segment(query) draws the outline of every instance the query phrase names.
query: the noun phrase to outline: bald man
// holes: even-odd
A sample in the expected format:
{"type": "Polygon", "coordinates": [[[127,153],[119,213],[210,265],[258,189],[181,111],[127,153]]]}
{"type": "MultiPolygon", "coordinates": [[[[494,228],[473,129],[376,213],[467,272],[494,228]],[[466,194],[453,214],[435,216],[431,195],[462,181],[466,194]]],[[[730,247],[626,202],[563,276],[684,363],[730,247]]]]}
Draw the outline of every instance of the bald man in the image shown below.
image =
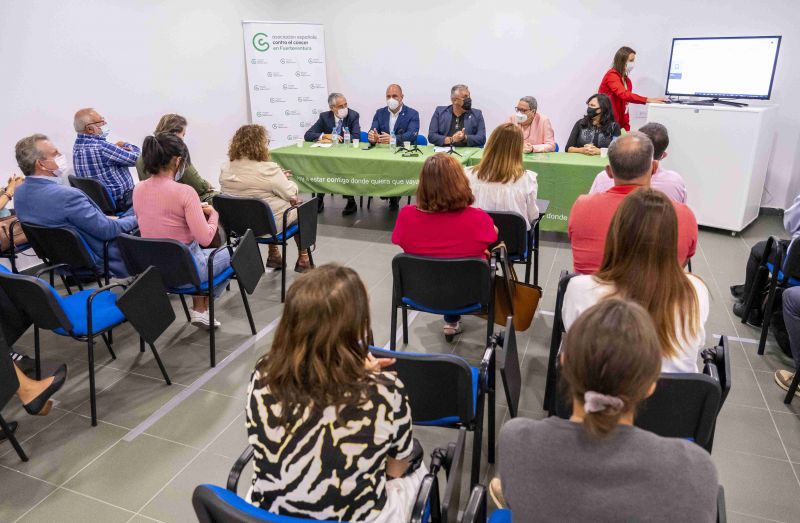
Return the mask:
{"type": "Polygon", "coordinates": [[[420,123],[418,111],[403,104],[404,96],[401,86],[392,83],[386,90],[386,106],[376,110],[368,136],[370,143],[389,144],[391,131],[394,131],[398,146],[407,141],[415,144],[419,131],[420,123]]]}
{"type": "Polygon", "coordinates": [[[93,108],[85,108],[76,112],[73,126],[78,135],[73,148],[73,166],[77,176],[95,179],[104,184],[115,204],[118,211],[127,211],[132,205],[131,197],[134,183],[129,168],[135,166],[141,150],[136,146],[122,141],[110,143],[106,140],[110,130],[108,123],[102,115],[93,108]]]}

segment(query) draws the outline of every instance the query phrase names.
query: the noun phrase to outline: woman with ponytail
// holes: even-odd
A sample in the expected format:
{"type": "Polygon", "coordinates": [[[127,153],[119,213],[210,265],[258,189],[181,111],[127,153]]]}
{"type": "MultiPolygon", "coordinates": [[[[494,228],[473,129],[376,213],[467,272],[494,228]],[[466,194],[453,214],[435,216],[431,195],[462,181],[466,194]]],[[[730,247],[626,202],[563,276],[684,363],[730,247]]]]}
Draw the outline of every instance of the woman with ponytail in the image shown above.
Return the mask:
{"type": "MultiPolygon", "coordinates": [[[[204,283],[208,280],[207,258],[213,249],[201,249],[216,237],[219,215],[210,205],[202,204],[191,186],[178,183],[190,162],[188,151],[183,141],[178,135],[170,133],[160,133],[145,138],[141,154],[145,171],[150,175],[146,180],[136,185],[133,192],[133,206],[136,214],[142,238],[165,238],[177,240],[187,245],[196,263],[200,281],[204,283]]],[[[192,324],[209,328],[208,298],[194,295],[191,319],[192,324]]],[[[215,277],[230,266],[230,258],[228,249],[223,249],[213,259],[215,277]]],[[[215,296],[224,292],[224,286],[215,290],[215,296]]],[[[215,320],[214,327],[219,327],[220,323],[215,320]]]]}
{"type": "Polygon", "coordinates": [[[490,484],[490,494],[497,505],[511,508],[515,521],[656,521],[711,522],[716,521],[717,472],[709,454],[699,446],[687,440],[663,437],[632,426],[638,405],[654,392],[661,367],[660,341],[648,311],[633,302],[611,297],[587,309],[575,322],[565,338],[561,354],[561,375],[572,399],[572,415],[569,420],[553,417],[540,420],[517,418],[503,425],[499,439],[499,475],[490,484]]]}

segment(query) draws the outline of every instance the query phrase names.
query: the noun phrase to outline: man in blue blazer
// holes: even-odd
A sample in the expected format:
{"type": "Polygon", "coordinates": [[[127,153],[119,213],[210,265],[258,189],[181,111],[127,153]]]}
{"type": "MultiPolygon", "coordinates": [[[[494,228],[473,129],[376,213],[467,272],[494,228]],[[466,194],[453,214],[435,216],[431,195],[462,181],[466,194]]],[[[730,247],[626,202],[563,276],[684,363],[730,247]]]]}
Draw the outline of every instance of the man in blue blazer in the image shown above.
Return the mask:
{"type": "MultiPolygon", "coordinates": [[[[330,110],[320,114],[318,119],[306,132],[304,136],[305,141],[311,142],[320,141],[324,143],[330,143],[334,141],[342,143],[345,128],[349,129],[351,139],[360,139],[359,113],[354,110],[349,110],[346,98],[340,93],[333,92],[328,97],[328,103],[330,110]]],[[[346,195],[347,205],[341,214],[345,215],[354,214],[357,210],[354,197],[346,195]]],[[[318,213],[324,209],[323,194],[318,194],[318,213]]]]}
{"type": "MultiPolygon", "coordinates": [[[[376,110],[368,135],[369,143],[389,144],[392,131],[394,132],[397,144],[401,145],[405,141],[415,144],[420,128],[419,114],[415,109],[405,106],[403,102],[404,96],[401,87],[397,84],[390,84],[386,90],[386,106],[376,110]]],[[[399,206],[399,197],[389,197],[390,210],[397,210],[399,206]]]]}
{"type": "MultiPolygon", "coordinates": [[[[86,243],[95,262],[97,274],[102,273],[104,241],[116,239],[121,233],[129,232],[137,227],[136,216],[130,215],[118,218],[105,216],[97,205],[81,190],[64,185],[62,176],[66,166],[65,158],[44,134],[35,134],[18,141],[15,148],[17,162],[26,178],[24,183],[17,188],[14,199],[16,214],[21,222],[53,228],[68,228],[77,232],[86,243]]],[[[128,277],[127,272],[116,243],[109,244],[109,270],[115,277],[128,277]]]]}
{"type": "Polygon", "coordinates": [[[486,138],[485,125],[481,110],[473,109],[469,89],[466,85],[458,84],[451,88],[451,106],[437,106],[431,120],[427,141],[438,146],[471,147],[481,147],[485,144],[486,138]]]}

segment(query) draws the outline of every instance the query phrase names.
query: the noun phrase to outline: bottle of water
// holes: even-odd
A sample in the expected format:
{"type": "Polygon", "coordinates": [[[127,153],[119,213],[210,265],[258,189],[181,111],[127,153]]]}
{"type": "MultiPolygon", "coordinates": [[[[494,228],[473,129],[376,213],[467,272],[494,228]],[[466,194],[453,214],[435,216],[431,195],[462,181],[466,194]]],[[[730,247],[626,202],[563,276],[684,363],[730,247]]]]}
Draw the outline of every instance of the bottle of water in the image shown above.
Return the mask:
{"type": "Polygon", "coordinates": [[[396,140],[396,136],[393,130],[390,133],[390,139],[389,143],[390,147],[390,150],[394,152],[396,149],[397,142],[396,140]]]}
{"type": "Polygon", "coordinates": [[[343,137],[344,145],[347,146],[351,145],[351,137],[350,132],[348,127],[344,127],[344,133],[343,137]]]}

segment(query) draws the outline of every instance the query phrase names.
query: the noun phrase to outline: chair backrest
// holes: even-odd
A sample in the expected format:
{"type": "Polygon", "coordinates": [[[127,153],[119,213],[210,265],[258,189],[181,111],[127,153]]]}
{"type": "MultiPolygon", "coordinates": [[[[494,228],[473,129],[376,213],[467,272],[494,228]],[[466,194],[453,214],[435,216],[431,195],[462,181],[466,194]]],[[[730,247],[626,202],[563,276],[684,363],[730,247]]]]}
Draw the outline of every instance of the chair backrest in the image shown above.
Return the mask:
{"type": "Polygon", "coordinates": [[[200,286],[200,281],[196,264],[187,246],[178,241],[169,239],[157,239],[141,238],[126,234],[118,236],[117,242],[129,273],[133,275],[137,275],[142,273],[151,266],[157,267],[161,274],[164,284],[168,289],[188,285],[200,286]]]}
{"type": "Polygon", "coordinates": [[[71,174],[68,178],[71,186],[84,192],[89,198],[95,202],[103,213],[111,216],[117,212],[116,207],[106,187],[100,181],[90,178],[81,178],[71,174]]]}
{"type": "Polygon", "coordinates": [[[785,257],[785,261],[781,264],[783,275],[784,275],[783,282],[788,282],[790,278],[800,279],[800,240],[796,238],[792,240],[785,257]]]}
{"type": "Polygon", "coordinates": [[[86,244],[85,240],[74,230],[67,228],[55,228],[45,227],[28,223],[21,223],[23,229],[36,254],[48,265],[66,264],[74,270],[83,269],[95,271],[96,263],[86,244]]]}
{"type": "Polygon", "coordinates": [[[522,380],[515,330],[513,324],[513,317],[509,316],[507,320],[506,327],[503,335],[502,346],[498,351],[498,366],[506,395],[510,417],[513,418],[517,416],[521,392],[522,380]]]}
{"type": "Polygon", "coordinates": [[[213,197],[213,206],[218,211],[222,225],[228,233],[237,236],[242,236],[248,229],[252,229],[255,236],[275,235],[278,233],[272,211],[269,205],[259,198],[240,197],[223,194],[218,194],[213,197]]]}
{"type": "Polygon", "coordinates": [[[361,131],[360,133],[359,140],[363,143],[369,142],[368,141],[368,132],[366,131],[361,131]]]}
{"type": "Polygon", "coordinates": [[[299,249],[307,249],[316,243],[317,239],[318,214],[317,201],[319,196],[311,199],[300,205],[297,210],[298,220],[299,249]]]}
{"type": "Polygon", "coordinates": [[[431,310],[453,310],[476,304],[487,306],[491,297],[492,287],[492,279],[490,275],[490,266],[485,260],[473,258],[460,258],[454,259],[432,258],[399,253],[392,259],[392,268],[394,284],[394,297],[399,302],[403,297],[431,310]]]}
{"type": "Polygon", "coordinates": [[[730,350],[727,336],[723,335],[716,346],[704,350],[701,352],[704,362],[703,373],[712,377],[719,381],[721,391],[720,409],[722,407],[730,391],[732,374],[730,356],[730,350]]]}
{"type": "Polygon", "coordinates": [[[487,211],[493,220],[498,230],[498,240],[506,243],[506,251],[509,257],[516,257],[514,256],[526,257],[528,253],[528,223],[526,218],[516,213],[507,211],[487,211]]]}
{"type": "Polygon", "coordinates": [[[557,143],[555,143],[555,148],[554,152],[559,152],[559,144],[557,143]]]}
{"type": "MultiPolygon", "coordinates": [[[[11,300],[5,292],[0,287],[0,333],[9,345],[13,345],[25,331],[29,328],[32,322],[11,300]]],[[[0,274],[11,274],[12,272],[4,266],[0,264],[0,274]]]]}
{"type": "Polygon", "coordinates": [[[391,351],[370,346],[370,350],[376,357],[387,358],[396,358],[396,363],[389,369],[397,372],[407,391],[414,423],[422,425],[468,423],[474,418],[475,412],[472,370],[468,363],[462,358],[451,354],[423,354],[391,351]]]}
{"type": "Polygon", "coordinates": [[[416,144],[420,146],[426,146],[428,145],[428,141],[426,137],[422,134],[418,134],[416,140],[416,144]]]}
{"type": "Polygon", "coordinates": [[[1,331],[0,334],[0,409],[2,409],[15,394],[19,388],[19,384],[10,354],[10,347],[1,331]]]}
{"type": "Polygon", "coordinates": [[[553,414],[555,413],[558,396],[556,392],[557,382],[557,375],[558,355],[564,330],[564,326],[562,316],[563,302],[567,287],[571,278],[576,275],[562,269],[557,290],[550,346],[543,404],[543,409],[553,414]]]}
{"type": "Polygon", "coordinates": [[[41,279],[32,276],[0,272],[0,287],[15,306],[19,309],[39,328],[50,330],[62,328],[68,332],[72,331],[73,326],[62,307],[60,298],[52,287],[41,279]]]}

